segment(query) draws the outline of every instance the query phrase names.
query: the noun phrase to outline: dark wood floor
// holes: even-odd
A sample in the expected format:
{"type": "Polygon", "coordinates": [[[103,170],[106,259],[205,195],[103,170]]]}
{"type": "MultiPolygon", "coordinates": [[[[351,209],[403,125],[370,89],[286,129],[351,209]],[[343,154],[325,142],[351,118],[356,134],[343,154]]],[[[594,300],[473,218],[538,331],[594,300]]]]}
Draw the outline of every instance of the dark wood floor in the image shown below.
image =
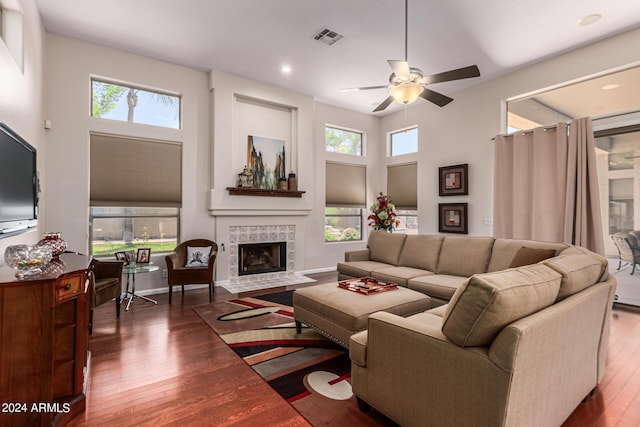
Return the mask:
{"type": "MultiPolygon", "coordinates": [[[[184,298],[178,293],[173,296],[173,305],[169,306],[167,294],[155,295],[158,307],[137,299],[129,312],[122,310],[120,320],[115,322],[115,307],[110,303],[96,309],[94,331],[90,338],[91,368],[86,412],[72,421],[72,426],[246,426],[304,426],[309,425],[300,415],[265,383],[231,350],[211,330],[192,310],[194,306],[208,303],[207,289],[186,291],[184,298]]],[[[640,313],[616,309],[613,318],[607,371],[593,398],[579,406],[566,422],[564,426],[640,426],[640,313]]],[[[215,299],[222,300],[238,297],[216,287],[215,299]]],[[[335,280],[335,273],[314,276],[320,283],[335,280]]]]}

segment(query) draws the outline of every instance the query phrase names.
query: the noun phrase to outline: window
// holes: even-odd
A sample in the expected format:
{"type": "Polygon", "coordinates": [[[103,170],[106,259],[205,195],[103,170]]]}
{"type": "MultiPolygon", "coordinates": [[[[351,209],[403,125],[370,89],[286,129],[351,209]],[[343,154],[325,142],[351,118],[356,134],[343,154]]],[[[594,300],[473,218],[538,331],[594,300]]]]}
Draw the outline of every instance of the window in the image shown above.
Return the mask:
{"type": "Polygon", "coordinates": [[[172,250],[177,244],[179,236],[179,209],[181,205],[181,180],[182,148],[181,143],[131,138],[121,136],[101,134],[92,134],[90,138],[90,214],[92,251],[92,255],[107,255],[123,249],[132,249],[138,247],[150,247],[153,253],[172,250]]]}
{"type": "Polygon", "coordinates": [[[93,256],[111,255],[119,251],[136,250],[140,248],[151,248],[151,253],[166,252],[172,251],[177,245],[178,239],[179,208],[131,207],[90,207],[91,239],[92,243],[91,252],[93,256]]]}
{"type": "Polygon", "coordinates": [[[418,127],[414,127],[398,131],[390,134],[390,150],[391,156],[396,156],[406,154],[414,153],[418,152],[418,127]]]}
{"type": "Polygon", "coordinates": [[[20,70],[24,72],[24,21],[23,12],[18,1],[12,1],[0,0],[0,40],[4,43],[20,70]]]}
{"type": "Polygon", "coordinates": [[[360,156],[362,155],[362,133],[360,132],[347,130],[326,126],[325,129],[325,146],[327,152],[331,152],[355,155],[360,156]]]}
{"type": "Polygon", "coordinates": [[[108,119],[179,129],[180,125],[181,102],[179,96],[145,90],[134,87],[92,79],[92,116],[108,119]]]}
{"type": "Polygon", "coordinates": [[[326,167],[325,242],[356,240],[362,240],[362,210],[366,205],[366,167],[359,165],[342,164],[327,162],[326,167]]]}
{"type": "Polygon", "coordinates": [[[361,232],[362,216],[362,208],[349,208],[327,207],[325,210],[325,242],[357,240],[362,240],[361,232]]]}
{"type": "Polygon", "coordinates": [[[400,221],[399,225],[396,229],[397,232],[403,232],[409,234],[418,234],[418,228],[417,191],[417,163],[412,163],[397,165],[391,165],[387,167],[387,193],[396,207],[396,212],[400,221]]]}
{"type": "Polygon", "coordinates": [[[611,239],[610,235],[620,232],[627,232],[639,229],[640,219],[640,200],[637,196],[640,173],[640,126],[636,125],[631,126],[601,130],[595,132],[595,139],[599,185],[602,203],[601,205],[605,247],[605,251],[608,256],[617,255],[617,250],[611,239]]]}

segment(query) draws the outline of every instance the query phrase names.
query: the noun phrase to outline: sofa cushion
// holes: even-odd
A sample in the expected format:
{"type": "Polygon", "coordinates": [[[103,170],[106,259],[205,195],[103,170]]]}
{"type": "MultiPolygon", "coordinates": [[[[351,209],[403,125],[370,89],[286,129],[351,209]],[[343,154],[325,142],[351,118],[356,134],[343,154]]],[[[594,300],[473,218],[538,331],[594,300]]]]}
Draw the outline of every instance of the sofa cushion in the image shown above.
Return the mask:
{"type": "Polygon", "coordinates": [[[410,279],[407,284],[409,288],[439,299],[450,300],[457,289],[470,279],[466,277],[438,274],[436,275],[432,275],[422,276],[410,279]]]}
{"type": "Polygon", "coordinates": [[[438,259],[444,236],[428,235],[407,235],[399,260],[399,265],[425,270],[432,272],[436,271],[438,259]]]}
{"type": "Polygon", "coordinates": [[[512,268],[535,264],[541,261],[554,257],[556,253],[556,249],[533,248],[525,246],[519,249],[515,255],[509,267],[512,268]]]}
{"type": "Polygon", "coordinates": [[[378,280],[386,282],[395,282],[400,286],[407,287],[407,283],[409,279],[421,276],[434,274],[428,271],[409,267],[397,266],[399,267],[389,267],[372,271],[371,276],[378,280]]]}
{"type": "Polygon", "coordinates": [[[387,268],[391,265],[384,263],[372,261],[351,261],[353,262],[343,263],[342,262],[337,264],[337,272],[356,278],[361,277],[371,276],[372,271],[387,268]]]}
{"type": "Polygon", "coordinates": [[[584,254],[575,254],[573,255],[563,255],[544,261],[543,264],[553,269],[562,275],[561,285],[557,297],[557,302],[588,287],[600,281],[607,268],[607,264],[602,262],[600,258],[584,254]]]}
{"type": "Polygon", "coordinates": [[[372,231],[369,237],[367,246],[370,252],[370,260],[394,265],[398,265],[398,260],[406,238],[406,234],[392,233],[382,230],[377,231],[372,231]]]}
{"type": "Polygon", "coordinates": [[[525,247],[536,249],[554,249],[557,255],[570,245],[564,243],[542,242],[530,240],[516,240],[500,238],[496,238],[494,243],[490,260],[487,268],[487,272],[499,271],[509,268],[516,254],[520,248],[525,247]]]}
{"type": "Polygon", "coordinates": [[[507,325],[553,304],[558,294],[562,276],[554,270],[542,264],[529,266],[473,276],[457,290],[447,307],[443,320],[442,331],[451,341],[460,346],[488,346],[498,333],[507,325]]]}
{"type": "Polygon", "coordinates": [[[440,274],[469,277],[475,274],[486,272],[492,249],[494,238],[490,237],[447,237],[443,241],[436,272],[440,274]]]}

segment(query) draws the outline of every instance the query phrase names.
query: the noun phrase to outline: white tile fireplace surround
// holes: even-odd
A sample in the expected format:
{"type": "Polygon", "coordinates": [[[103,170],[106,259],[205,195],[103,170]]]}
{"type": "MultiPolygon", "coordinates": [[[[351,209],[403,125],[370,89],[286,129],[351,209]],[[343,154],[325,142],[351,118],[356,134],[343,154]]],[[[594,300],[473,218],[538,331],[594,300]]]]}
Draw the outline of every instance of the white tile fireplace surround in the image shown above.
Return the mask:
{"type": "Polygon", "coordinates": [[[237,293],[260,289],[301,283],[314,280],[295,274],[296,225],[253,225],[251,226],[229,226],[228,271],[229,283],[222,286],[230,292],[237,293]],[[239,274],[240,253],[239,244],[266,243],[275,243],[277,242],[286,242],[286,270],[259,274],[243,275],[239,274]]]}

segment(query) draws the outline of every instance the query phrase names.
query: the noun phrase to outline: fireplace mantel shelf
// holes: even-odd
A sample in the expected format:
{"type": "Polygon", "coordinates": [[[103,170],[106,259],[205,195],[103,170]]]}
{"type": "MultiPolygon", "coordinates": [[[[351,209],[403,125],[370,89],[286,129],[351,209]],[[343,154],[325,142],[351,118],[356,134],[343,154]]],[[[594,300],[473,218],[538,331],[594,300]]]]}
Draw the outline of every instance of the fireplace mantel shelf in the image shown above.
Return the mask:
{"type": "Polygon", "coordinates": [[[226,187],[230,195],[260,196],[271,197],[294,197],[301,198],[305,191],[282,190],[272,189],[246,188],[247,187],[226,187]]]}

